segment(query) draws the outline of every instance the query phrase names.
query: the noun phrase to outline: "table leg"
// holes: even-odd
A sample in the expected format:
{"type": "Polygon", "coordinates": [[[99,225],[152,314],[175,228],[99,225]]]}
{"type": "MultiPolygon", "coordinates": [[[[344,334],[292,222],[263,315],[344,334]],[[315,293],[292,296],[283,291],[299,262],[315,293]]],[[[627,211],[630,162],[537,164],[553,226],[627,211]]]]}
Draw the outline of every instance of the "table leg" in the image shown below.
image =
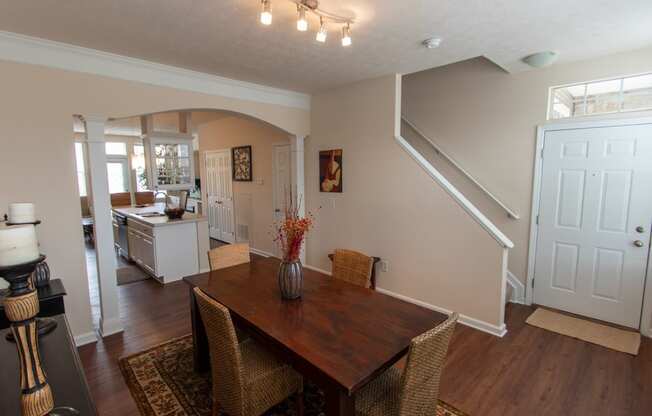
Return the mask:
{"type": "Polygon", "coordinates": [[[325,391],[326,399],[326,415],[331,416],[355,416],[355,397],[340,389],[328,389],[325,391]]]}
{"type": "Polygon", "coordinates": [[[210,367],[209,358],[209,349],[208,342],[205,330],[198,306],[195,298],[192,286],[190,289],[190,298],[191,318],[193,342],[193,349],[194,367],[195,371],[200,372],[208,371],[210,367]]]}

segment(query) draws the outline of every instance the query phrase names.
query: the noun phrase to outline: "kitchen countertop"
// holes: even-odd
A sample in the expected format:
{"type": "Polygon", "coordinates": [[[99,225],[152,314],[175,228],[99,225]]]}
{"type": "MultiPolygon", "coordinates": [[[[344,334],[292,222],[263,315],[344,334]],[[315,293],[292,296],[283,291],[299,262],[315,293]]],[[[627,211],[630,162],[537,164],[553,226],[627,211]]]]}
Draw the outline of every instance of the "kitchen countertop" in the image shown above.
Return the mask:
{"type": "Polygon", "coordinates": [[[164,226],[195,222],[202,222],[207,221],[207,217],[192,213],[186,212],[181,219],[171,220],[166,216],[146,217],[141,216],[141,214],[156,212],[162,213],[166,205],[162,203],[155,204],[144,207],[127,206],[121,207],[114,207],[112,210],[117,213],[125,216],[129,218],[153,227],[164,226]]]}

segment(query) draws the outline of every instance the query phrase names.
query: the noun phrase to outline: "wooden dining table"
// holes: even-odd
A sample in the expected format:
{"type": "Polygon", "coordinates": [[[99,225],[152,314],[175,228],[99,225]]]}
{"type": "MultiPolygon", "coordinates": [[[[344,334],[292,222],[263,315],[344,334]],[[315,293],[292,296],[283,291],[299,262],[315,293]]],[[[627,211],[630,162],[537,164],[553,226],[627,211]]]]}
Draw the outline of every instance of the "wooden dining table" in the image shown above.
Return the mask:
{"type": "Polygon", "coordinates": [[[257,341],[271,352],[279,355],[297,371],[323,389],[326,397],[326,416],[355,415],[355,395],[359,390],[406,354],[412,339],[444,321],[445,315],[378,292],[335,279],[327,275],[304,268],[304,290],[301,300],[287,301],[281,299],[277,279],[279,259],[254,257],[250,263],[183,278],[190,287],[195,369],[201,372],[209,370],[209,347],[203,324],[194,297],[193,288],[198,287],[209,296],[229,309],[234,324],[245,330],[257,341]]]}

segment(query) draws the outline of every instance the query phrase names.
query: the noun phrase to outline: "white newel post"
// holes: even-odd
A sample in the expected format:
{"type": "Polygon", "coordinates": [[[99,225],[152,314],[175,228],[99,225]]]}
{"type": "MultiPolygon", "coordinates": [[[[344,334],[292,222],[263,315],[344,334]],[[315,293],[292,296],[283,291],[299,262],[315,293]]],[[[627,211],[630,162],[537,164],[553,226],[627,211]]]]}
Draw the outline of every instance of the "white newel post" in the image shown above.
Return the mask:
{"type": "Polygon", "coordinates": [[[96,116],[84,116],[86,136],[90,183],[92,191],[91,196],[93,210],[98,283],[101,315],[99,326],[99,334],[103,337],[124,331],[120,318],[119,311],[116,272],[116,263],[112,222],[110,197],[108,184],[106,151],[105,146],[106,142],[104,132],[106,117],[96,116]]]}
{"type": "MultiPolygon", "coordinates": [[[[307,136],[294,136],[290,138],[291,148],[291,159],[292,181],[292,190],[296,200],[301,202],[299,213],[301,216],[305,215],[306,211],[305,183],[304,160],[304,141],[307,136]]],[[[300,255],[300,260],[304,265],[306,261],[305,254],[305,243],[300,255]]]]}

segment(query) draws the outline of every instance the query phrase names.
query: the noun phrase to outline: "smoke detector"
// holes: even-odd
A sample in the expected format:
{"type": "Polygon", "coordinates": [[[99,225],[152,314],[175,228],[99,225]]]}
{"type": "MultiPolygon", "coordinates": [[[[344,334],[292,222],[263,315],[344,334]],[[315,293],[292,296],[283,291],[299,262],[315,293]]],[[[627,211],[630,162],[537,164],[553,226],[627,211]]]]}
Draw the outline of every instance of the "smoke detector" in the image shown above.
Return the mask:
{"type": "Polygon", "coordinates": [[[433,49],[437,48],[441,45],[442,39],[440,38],[434,37],[424,40],[422,43],[422,45],[429,49],[433,49]]]}

